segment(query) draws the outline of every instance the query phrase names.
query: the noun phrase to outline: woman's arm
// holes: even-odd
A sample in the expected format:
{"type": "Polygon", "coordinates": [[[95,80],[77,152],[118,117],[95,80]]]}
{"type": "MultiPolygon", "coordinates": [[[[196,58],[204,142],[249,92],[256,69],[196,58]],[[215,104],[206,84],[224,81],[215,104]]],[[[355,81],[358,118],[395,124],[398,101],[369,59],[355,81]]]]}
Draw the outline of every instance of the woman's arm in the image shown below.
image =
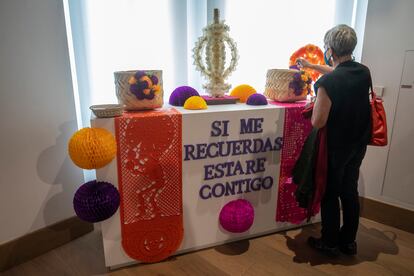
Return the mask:
{"type": "Polygon", "coordinates": [[[330,110],[332,103],[324,87],[321,86],[318,88],[316,100],[314,104],[312,116],[311,120],[312,126],[319,129],[325,126],[327,122],[329,115],[330,110]]]}
{"type": "Polygon", "coordinates": [[[321,65],[309,63],[306,59],[302,58],[298,58],[296,61],[297,64],[302,68],[308,68],[316,71],[322,74],[326,74],[331,72],[335,69],[334,68],[326,65],[321,65]]]}

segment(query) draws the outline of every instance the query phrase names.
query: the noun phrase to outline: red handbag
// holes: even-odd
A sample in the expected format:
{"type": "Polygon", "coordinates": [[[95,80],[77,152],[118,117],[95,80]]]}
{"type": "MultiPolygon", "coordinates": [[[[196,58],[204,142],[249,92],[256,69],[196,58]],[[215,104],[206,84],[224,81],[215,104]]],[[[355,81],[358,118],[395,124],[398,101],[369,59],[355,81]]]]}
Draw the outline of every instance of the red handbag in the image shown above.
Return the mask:
{"type": "Polygon", "coordinates": [[[387,128],[386,115],[382,99],[377,97],[371,86],[371,98],[370,102],[371,108],[371,121],[372,125],[371,138],[369,145],[376,146],[386,146],[388,142],[387,135],[387,128]]]}

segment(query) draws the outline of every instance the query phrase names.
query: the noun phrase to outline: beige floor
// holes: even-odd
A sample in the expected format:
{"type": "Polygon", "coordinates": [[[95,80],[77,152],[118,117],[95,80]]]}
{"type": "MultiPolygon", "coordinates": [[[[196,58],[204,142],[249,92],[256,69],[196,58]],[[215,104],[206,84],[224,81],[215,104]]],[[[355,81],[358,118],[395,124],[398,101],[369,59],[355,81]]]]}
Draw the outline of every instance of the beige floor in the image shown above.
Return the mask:
{"type": "Polygon", "coordinates": [[[230,244],[170,258],[169,260],[156,264],[138,265],[107,272],[105,266],[100,231],[96,231],[24,264],[13,268],[0,275],[6,276],[51,275],[55,276],[66,275],[199,275],[297,275],[414,275],[414,234],[409,233],[387,226],[364,219],[362,219],[358,236],[359,254],[355,257],[342,256],[334,260],[326,258],[311,250],[306,243],[307,236],[319,233],[319,225],[288,231],[230,244]]]}

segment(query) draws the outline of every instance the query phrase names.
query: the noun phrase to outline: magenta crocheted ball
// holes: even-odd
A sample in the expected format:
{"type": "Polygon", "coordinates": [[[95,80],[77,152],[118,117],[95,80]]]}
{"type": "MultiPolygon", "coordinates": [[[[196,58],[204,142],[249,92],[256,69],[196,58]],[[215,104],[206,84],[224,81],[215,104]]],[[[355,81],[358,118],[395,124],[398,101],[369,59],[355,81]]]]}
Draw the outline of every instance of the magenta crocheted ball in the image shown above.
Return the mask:
{"type": "Polygon", "coordinates": [[[179,86],[181,87],[177,87],[172,93],[169,99],[169,104],[175,106],[183,106],[186,100],[191,97],[194,96],[199,96],[199,94],[196,89],[193,88],[189,86],[179,86]]]}
{"type": "Polygon", "coordinates": [[[233,233],[241,233],[247,231],[252,225],[254,221],[254,209],[250,202],[246,200],[242,199],[237,199],[239,200],[234,200],[227,203],[222,209],[219,216],[220,225],[226,230],[233,233]]]}
{"type": "Polygon", "coordinates": [[[256,93],[251,95],[250,95],[247,100],[246,104],[249,105],[266,105],[268,104],[267,100],[265,96],[261,94],[256,93]]]}

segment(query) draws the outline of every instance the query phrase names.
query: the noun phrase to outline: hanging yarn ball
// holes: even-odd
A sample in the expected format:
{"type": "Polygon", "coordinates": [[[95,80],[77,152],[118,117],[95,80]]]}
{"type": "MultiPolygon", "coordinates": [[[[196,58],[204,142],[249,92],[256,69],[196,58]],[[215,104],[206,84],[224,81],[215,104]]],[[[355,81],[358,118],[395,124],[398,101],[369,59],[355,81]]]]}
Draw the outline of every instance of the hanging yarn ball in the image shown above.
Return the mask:
{"type": "Polygon", "coordinates": [[[242,199],[237,199],[239,200],[234,200],[229,202],[221,209],[219,217],[220,225],[226,230],[233,233],[241,233],[246,231],[252,226],[254,219],[254,209],[250,202],[246,200],[242,199]]]}
{"type": "Polygon", "coordinates": [[[86,183],[79,187],[74,196],[73,202],[73,206],[76,214],[79,218],[85,221],[93,223],[102,221],[107,219],[111,217],[117,210],[119,206],[120,202],[120,196],[118,191],[115,186],[107,182],[99,182],[95,180],[86,183]]]}
{"type": "Polygon", "coordinates": [[[256,93],[249,96],[246,102],[247,105],[256,105],[254,106],[261,105],[266,105],[268,104],[267,100],[265,96],[261,94],[256,93]]]}
{"type": "Polygon", "coordinates": [[[69,156],[78,167],[85,169],[98,169],[110,163],[116,154],[116,142],[114,136],[107,130],[100,128],[84,128],[74,133],[69,142],[68,147],[69,156]]]}
{"type": "Polygon", "coordinates": [[[192,110],[196,110],[207,109],[207,104],[205,100],[202,97],[198,96],[192,96],[186,100],[184,104],[184,108],[187,109],[192,110]]]}
{"type": "Polygon", "coordinates": [[[256,91],[252,86],[245,84],[244,84],[236,86],[231,92],[230,95],[234,97],[238,97],[240,100],[240,102],[245,103],[250,95],[251,95],[257,92],[256,91]]]}
{"type": "Polygon", "coordinates": [[[169,99],[169,104],[175,106],[183,106],[186,100],[191,97],[194,96],[199,96],[199,93],[193,88],[189,86],[179,86],[181,87],[177,87],[172,93],[169,99]]]}

